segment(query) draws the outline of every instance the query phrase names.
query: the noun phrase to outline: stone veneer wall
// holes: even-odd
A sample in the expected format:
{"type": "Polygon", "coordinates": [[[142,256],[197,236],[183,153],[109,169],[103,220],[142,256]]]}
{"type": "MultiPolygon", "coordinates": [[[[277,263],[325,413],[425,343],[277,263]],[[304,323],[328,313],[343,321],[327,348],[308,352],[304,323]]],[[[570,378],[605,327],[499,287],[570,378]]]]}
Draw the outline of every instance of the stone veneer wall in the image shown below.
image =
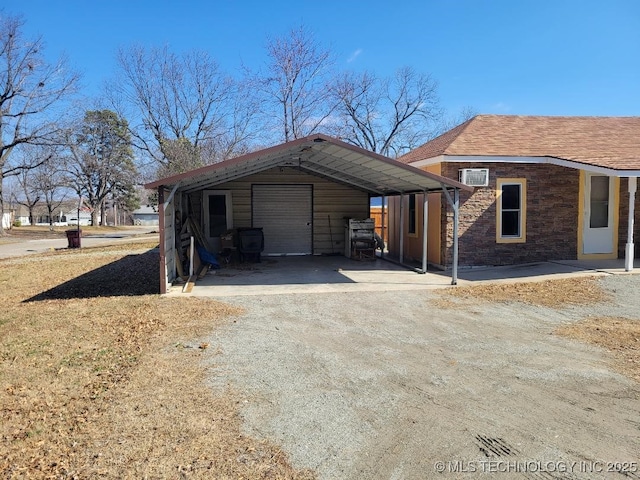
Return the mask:
{"type": "MultiPolygon", "coordinates": [[[[460,192],[459,239],[459,262],[460,266],[502,265],[577,258],[577,246],[579,187],[579,171],[554,165],[495,163],[442,163],[442,176],[458,179],[458,170],[464,168],[489,168],[489,186],[476,188],[473,194],[460,192]],[[497,178],[526,178],[526,243],[496,243],[496,182],[497,178]]],[[[447,201],[443,201],[441,239],[442,251],[441,256],[449,267],[452,263],[453,227],[453,212],[447,201]]]]}

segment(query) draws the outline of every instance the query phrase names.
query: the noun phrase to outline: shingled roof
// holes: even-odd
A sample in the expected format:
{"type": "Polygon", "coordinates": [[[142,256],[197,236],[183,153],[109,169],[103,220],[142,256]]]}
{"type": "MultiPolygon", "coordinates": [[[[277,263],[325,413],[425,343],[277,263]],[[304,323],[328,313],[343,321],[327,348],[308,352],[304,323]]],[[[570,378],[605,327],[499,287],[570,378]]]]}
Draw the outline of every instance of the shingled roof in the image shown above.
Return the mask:
{"type": "Polygon", "coordinates": [[[640,117],[593,117],[478,115],[397,159],[404,163],[412,163],[440,156],[549,157],[616,170],[640,170],[640,117]]]}

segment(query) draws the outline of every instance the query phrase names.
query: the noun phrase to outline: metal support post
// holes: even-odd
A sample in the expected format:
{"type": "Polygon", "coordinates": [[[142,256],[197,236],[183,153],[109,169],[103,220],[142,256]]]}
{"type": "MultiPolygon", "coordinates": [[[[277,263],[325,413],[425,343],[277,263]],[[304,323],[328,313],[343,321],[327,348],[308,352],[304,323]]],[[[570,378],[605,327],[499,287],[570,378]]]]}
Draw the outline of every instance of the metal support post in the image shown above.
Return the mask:
{"type": "Polygon", "coordinates": [[[422,252],[422,273],[425,274],[427,273],[428,253],[428,194],[426,188],[423,195],[423,228],[422,235],[423,239],[422,252]]]}

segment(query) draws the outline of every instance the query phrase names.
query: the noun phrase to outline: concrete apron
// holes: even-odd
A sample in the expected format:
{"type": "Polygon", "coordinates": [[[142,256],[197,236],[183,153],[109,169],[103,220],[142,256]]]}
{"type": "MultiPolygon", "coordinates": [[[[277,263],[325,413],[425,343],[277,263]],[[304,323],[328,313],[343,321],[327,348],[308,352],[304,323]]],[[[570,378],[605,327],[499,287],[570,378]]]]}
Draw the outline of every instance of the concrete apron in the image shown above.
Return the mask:
{"type": "MultiPolygon", "coordinates": [[[[354,261],[343,256],[293,256],[289,257],[263,257],[261,263],[247,263],[235,266],[224,266],[218,270],[211,270],[203,279],[198,279],[190,295],[220,297],[244,295],[260,295],[300,293],[347,292],[372,291],[413,290],[447,287],[450,283],[450,277],[440,274],[430,273],[423,275],[383,260],[354,261]]],[[[182,285],[175,285],[168,294],[182,295],[182,285]]]]}
{"type": "MultiPolygon", "coordinates": [[[[182,293],[182,285],[175,285],[168,291],[168,295],[184,295],[217,297],[303,293],[357,292],[412,290],[425,290],[450,287],[450,271],[443,272],[436,270],[421,274],[383,260],[363,261],[350,260],[342,256],[300,256],[296,257],[263,257],[262,262],[222,267],[218,270],[211,270],[203,279],[198,279],[191,293],[182,293]]],[[[564,262],[543,262],[523,265],[460,269],[458,286],[486,283],[536,281],[582,276],[624,273],[624,259],[605,263],[572,261],[564,262]]]]}

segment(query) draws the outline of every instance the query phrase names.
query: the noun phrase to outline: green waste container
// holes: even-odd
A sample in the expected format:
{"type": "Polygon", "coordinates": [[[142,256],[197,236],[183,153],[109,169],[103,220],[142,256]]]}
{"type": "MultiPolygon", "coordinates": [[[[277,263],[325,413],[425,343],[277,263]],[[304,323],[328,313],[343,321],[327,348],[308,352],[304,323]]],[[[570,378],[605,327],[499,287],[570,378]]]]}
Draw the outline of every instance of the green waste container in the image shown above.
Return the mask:
{"type": "Polygon", "coordinates": [[[68,248],[80,248],[81,246],[81,235],[82,231],[77,229],[73,229],[75,230],[66,230],[66,233],[68,241],[68,248]]]}

